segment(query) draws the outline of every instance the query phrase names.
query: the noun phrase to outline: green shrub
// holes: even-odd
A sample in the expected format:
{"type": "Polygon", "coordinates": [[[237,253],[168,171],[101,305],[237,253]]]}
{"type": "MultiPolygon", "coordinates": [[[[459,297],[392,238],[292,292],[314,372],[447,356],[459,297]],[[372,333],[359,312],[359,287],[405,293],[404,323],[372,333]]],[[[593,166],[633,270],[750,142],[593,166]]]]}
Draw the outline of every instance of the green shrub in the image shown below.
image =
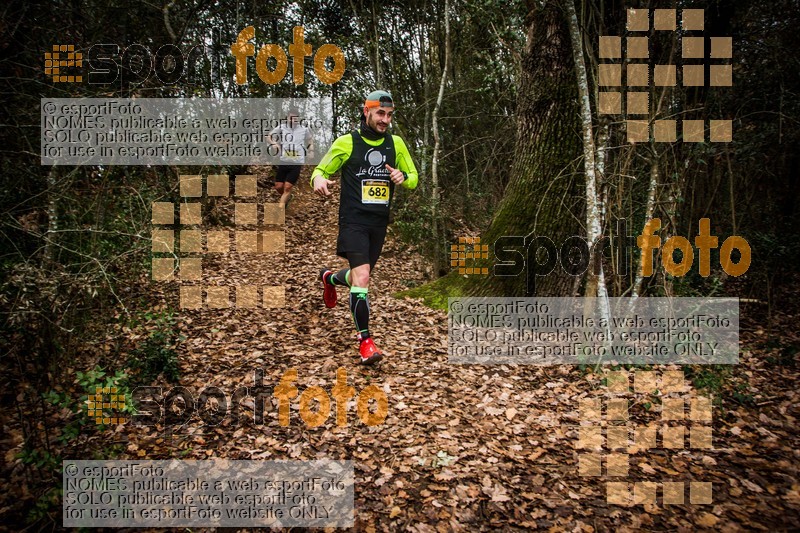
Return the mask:
{"type": "Polygon", "coordinates": [[[150,383],[160,375],[164,376],[168,381],[173,382],[179,380],[179,373],[177,347],[185,338],[177,333],[175,326],[176,322],[171,312],[163,312],[159,314],[145,313],[145,327],[151,330],[147,337],[130,355],[127,364],[140,384],[150,383]]]}

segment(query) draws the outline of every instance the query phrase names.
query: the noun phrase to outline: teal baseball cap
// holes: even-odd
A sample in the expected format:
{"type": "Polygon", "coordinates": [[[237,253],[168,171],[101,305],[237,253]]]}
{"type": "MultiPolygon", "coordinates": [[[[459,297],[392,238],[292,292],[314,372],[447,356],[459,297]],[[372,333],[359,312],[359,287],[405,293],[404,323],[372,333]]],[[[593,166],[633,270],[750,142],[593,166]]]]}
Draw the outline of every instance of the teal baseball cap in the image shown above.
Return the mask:
{"type": "Polygon", "coordinates": [[[390,93],[386,91],[378,90],[372,92],[366,97],[364,105],[368,108],[379,107],[394,107],[393,99],[390,93]]]}

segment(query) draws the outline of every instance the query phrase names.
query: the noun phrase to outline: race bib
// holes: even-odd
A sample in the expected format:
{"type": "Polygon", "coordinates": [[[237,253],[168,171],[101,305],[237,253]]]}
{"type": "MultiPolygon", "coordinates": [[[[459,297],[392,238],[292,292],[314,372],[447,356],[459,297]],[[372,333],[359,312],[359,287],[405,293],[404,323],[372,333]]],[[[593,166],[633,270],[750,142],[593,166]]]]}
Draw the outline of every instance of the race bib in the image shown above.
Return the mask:
{"type": "Polygon", "coordinates": [[[390,191],[389,186],[389,182],[384,180],[362,180],[362,204],[381,204],[388,205],[390,191]]]}
{"type": "Polygon", "coordinates": [[[295,150],[285,150],[284,153],[285,157],[289,159],[294,160],[299,159],[299,155],[297,151],[295,150]]]}

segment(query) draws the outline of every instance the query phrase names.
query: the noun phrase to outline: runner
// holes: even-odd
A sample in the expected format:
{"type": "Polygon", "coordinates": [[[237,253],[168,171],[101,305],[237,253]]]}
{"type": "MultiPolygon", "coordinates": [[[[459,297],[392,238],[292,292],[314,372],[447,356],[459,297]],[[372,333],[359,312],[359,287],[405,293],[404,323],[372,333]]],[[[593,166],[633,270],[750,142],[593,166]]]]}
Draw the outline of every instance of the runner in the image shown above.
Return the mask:
{"type": "Polygon", "coordinates": [[[371,272],[377,263],[384,242],[395,184],[412,190],[417,186],[418,174],[405,143],[399,136],[392,135],[387,131],[394,112],[394,104],[391,95],[384,91],[374,91],[368,95],[364,104],[360,128],[336,139],[312,174],[311,180],[314,191],[324,196],[330,196],[331,175],[342,169],[339,215],[339,232],[337,242],[337,255],[346,259],[350,266],[335,273],[325,268],[320,270],[319,277],[323,285],[323,297],[326,307],[335,307],[337,299],[336,286],[349,287],[349,304],[360,344],[359,349],[362,364],[372,364],[380,361],[383,355],[375,345],[369,330],[369,314],[368,288],[371,272]]]}
{"type": "Polygon", "coordinates": [[[288,204],[291,198],[291,190],[298,180],[306,156],[313,157],[313,137],[309,129],[300,124],[298,110],[293,107],[288,110],[286,124],[281,124],[270,132],[269,139],[270,144],[280,153],[281,164],[277,166],[275,182],[275,189],[281,196],[279,203],[283,208],[288,204]]]}

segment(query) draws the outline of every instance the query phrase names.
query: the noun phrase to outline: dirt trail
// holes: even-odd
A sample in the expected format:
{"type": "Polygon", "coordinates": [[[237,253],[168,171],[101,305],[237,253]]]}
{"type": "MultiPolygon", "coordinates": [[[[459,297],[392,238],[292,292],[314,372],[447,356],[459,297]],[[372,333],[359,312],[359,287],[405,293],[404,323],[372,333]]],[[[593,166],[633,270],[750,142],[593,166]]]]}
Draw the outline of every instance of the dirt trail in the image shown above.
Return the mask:
{"type": "MultiPolygon", "coordinates": [[[[285,218],[287,252],[231,261],[225,258],[205,265],[208,282],[254,282],[265,285],[286,284],[287,300],[285,309],[192,311],[179,314],[180,329],[187,339],[181,349],[181,385],[197,391],[212,384],[230,392],[238,386],[251,386],[256,367],[265,370],[265,383],[276,384],[287,368],[297,369],[299,390],[315,384],[331,390],[338,367],[347,369],[348,382],[357,392],[372,384],[383,388],[389,400],[389,413],[383,424],[369,428],[358,419],[354,400],[348,408],[348,427],[337,429],[333,415],[320,428],[305,428],[293,402],[289,428],[280,426],[274,410],[261,425],[207,427],[196,420],[173,432],[125,426],[130,458],[351,459],[356,462],[356,528],[360,530],[397,530],[434,531],[527,528],[585,531],[627,528],[666,529],[708,527],[752,528],[757,523],[779,526],[800,515],[797,479],[797,443],[790,413],[797,414],[797,397],[788,390],[760,413],[741,410],[714,424],[716,451],[658,450],[632,457],[628,481],[714,481],[713,505],[687,505],[672,506],[652,505],[627,507],[606,504],[605,477],[579,477],[576,450],[579,400],[604,396],[600,374],[586,374],[574,367],[493,367],[449,365],[447,361],[446,315],[414,301],[394,299],[391,294],[421,280],[422,260],[390,237],[371,284],[371,327],[377,344],[389,354],[376,369],[357,366],[355,335],[343,291],[337,309],[325,309],[316,275],[319,266],[339,267],[343,262],[334,255],[338,198],[322,199],[313,195],[303,177],[285,218]],[[756,423],[775,438],[748,439],[758,433],[756,423]]],[[[641,423],[657,421],[659,416],[632,408],[631,419],[641,423]]],[[[277,197],[261,179],[259,201],[277,201],[277,197]]],[[[758,373],[753,379],[771,379],[758,373]]]]}

